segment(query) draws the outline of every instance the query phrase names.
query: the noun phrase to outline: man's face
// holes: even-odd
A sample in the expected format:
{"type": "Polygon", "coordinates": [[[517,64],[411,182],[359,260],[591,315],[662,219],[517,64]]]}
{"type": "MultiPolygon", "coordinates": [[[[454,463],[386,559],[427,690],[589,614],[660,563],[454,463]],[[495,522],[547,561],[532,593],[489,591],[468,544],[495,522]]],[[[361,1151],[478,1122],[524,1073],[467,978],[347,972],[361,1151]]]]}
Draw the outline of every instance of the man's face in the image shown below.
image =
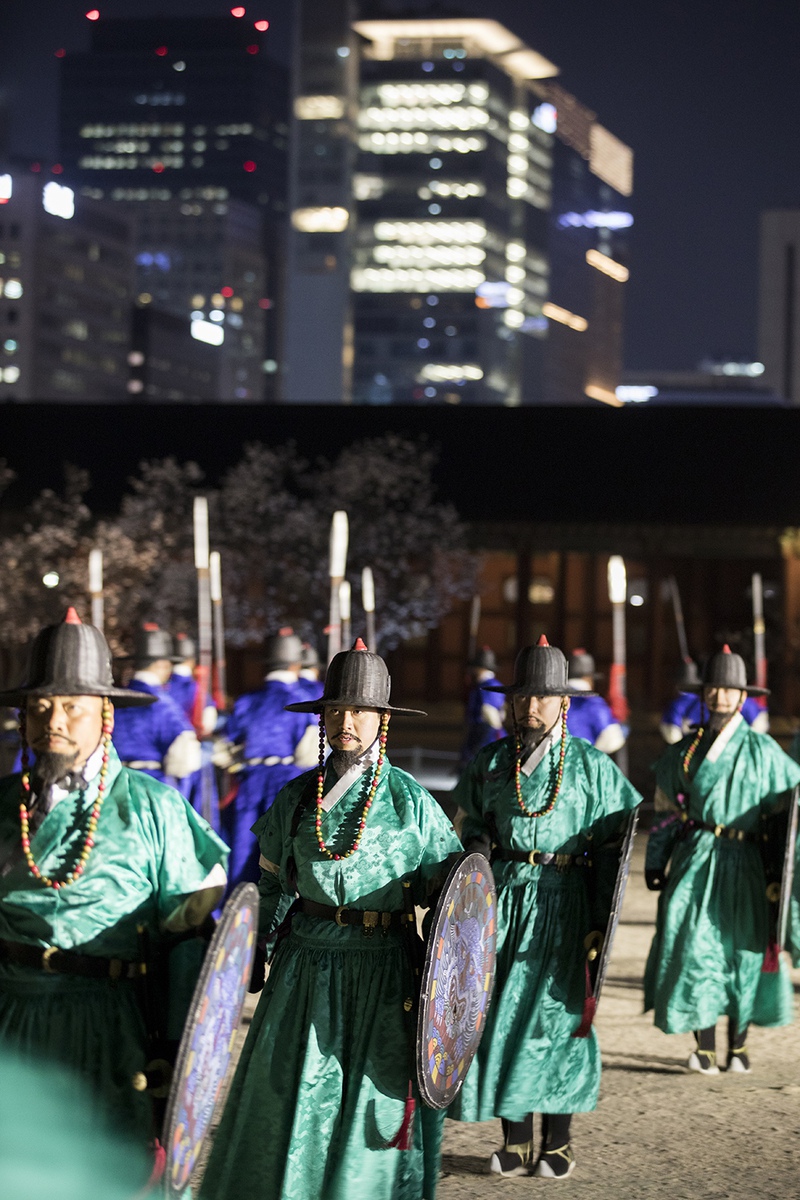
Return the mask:
{"type": "Polygon", "coordinates": [[[44,696],[27,698],[26,721],[28,742],[39,759],[44,755],[61,755],[70,766],[81,767],[98,746],[102,736],[102,722],[103,698],[98,696],[44,696]]]}
{"type": "Polygon", "coordinates": [[[705,687],[703,693],[703,699],[710,712],[725,715],[733,715],[745,700],[745,692],[737,688],[714,687],[705,687]]]}
{"type": "Polygon", "coordinates": [[[563,704],[565,712],[569,705],[569,698],[558,696],[538,696],[514,695],[512,701],[515,722],[521,730],[530,730],[535,736],[543,736],[550,731],[559,718],[563,704]]]}
{"type": "Polygon", "coordinates": [[[324,710],[324,720],[326,736],[333,751],[345,752],[360,755],[369,747],[378,735],[381,714],[377,711],[353,708],[335,708],[326,706],[324,710]]]}
{"type": "Polygon", "coordinates": [[[173,672],[173,663],[168,659],[159,659],[151,662],[146,669],[156,676],[162,685],[165,685],[169,680],[173,672]]]}

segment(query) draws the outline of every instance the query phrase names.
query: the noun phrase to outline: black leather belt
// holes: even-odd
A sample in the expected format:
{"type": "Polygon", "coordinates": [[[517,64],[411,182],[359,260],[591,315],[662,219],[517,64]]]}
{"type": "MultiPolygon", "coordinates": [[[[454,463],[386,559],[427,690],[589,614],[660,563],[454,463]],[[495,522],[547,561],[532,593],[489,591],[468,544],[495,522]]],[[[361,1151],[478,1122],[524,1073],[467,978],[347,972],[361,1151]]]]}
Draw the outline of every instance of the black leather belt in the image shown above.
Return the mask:
{"type": "Polygon", "coordinates": [[[0,962],[8,962],[47,973],[72,975],[89,978],[116,980],[134,978],[145,972],[146,964],[118,959],[78,954],[51,946],[43,949],[34,945],[0,939],[0,962]]]}
{"type": "Polygon", "coordinates": [[[695,830],[707,831],[713,833],[715,837],[726,840],[742,842],[746,841],[756,843],[762,840],[757,833],[719,824],[715,825],[698,821],[688,818],[685,823],[689,833],[695,830]]]}
{"type": "Polygon", "coordinates": [[[382,912],[324,905],[304,898],[301,902],[302,911],[307,915],[318,918],[335,921],[338,926],[362,926],[365,935],[370,935],[378,928],[384,933],[390,929],[401,929],[406,915],[402,912],[382,912]]]}
{"type": "Polygon", "coordinates": [[[592,861],[587,853],[577,855],[546,852],[536,849],[529,852],[523,851],[509,850],[497,847],[493,851],[491,857],[492,862],[499,861],[521,862],[534,866],[553,866],[561,870],[565,870],[575,866],[592,866],[592,861]]]}

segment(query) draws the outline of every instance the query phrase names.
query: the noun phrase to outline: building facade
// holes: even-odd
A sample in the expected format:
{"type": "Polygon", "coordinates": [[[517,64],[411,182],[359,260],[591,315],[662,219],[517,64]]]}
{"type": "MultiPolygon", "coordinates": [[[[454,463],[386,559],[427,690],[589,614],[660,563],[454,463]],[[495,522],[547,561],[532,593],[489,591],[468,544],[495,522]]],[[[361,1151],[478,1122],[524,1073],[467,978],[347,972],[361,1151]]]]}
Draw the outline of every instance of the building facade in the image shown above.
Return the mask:
{"type": "Polygon", "coordinates": [[[70,188],[54,180],[45,181],[34,173],[0,174],[0,400],[41,401],[117,401],[126,399],[130,342],[130,315],[134,286],[134,249],[132,223],[126,214],[78,195],[70,188]]]}
{"type": "Polygon", "coordinates": [[[277,368],[278,323],[283,275],[281,256],[286,210],[288,80],[285,68],[267,58],[266,22],[231,15],[223,17],[98,20],[93,27],[90,51],[62,58],[60,141],[65,176],[87,196],[119,205],[136,216],[137,295],[151,298],[164,310],[189,319],[191,312],[225,311],[225,347],[220,399],[253,400],[273,397],[277,368]],[[220,296],[224,303],[213,307],[213,296],[220,296]],[[239,309],[224,302],[241,300],[239,309]]]}
{"type": "Polygon", "coordinates": [[[761,217],[760,240],[758,354],[765,368],[763,381],[793,405],[800,404],[800,208],[764,212],[761,217]]]}
{"type": "Polygon", "coordinates": [[[622,318],[632,173],[632,153],[554,81],[558,68],[496,21],[473,18],[358,19],[354,4],[303,0],[295,62],[294,143],[302,149],[292,164],[290,253],[292,285],[288,309],[286,398],[294,400],[351,400],[364,403],[586,404],[587,399],[616,403],[614,392],[621,367],[622,318]],[[323,316],[337,335],[325,334],[323,352],[308,364],[297,332],[304,324],[306,341],[315,327],[313,295],[330,297],[323,316]],[[335,166],[322,183],[329,157],[335,166]]]}

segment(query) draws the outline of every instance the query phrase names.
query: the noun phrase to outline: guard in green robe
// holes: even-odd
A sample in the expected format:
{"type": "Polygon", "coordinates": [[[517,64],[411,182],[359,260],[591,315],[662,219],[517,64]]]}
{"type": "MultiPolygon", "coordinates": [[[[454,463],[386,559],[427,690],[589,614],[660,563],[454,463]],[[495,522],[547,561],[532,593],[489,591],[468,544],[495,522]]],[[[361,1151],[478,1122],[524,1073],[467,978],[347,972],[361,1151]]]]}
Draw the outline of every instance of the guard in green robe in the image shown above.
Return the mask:
{"type": "Polygon", "coordinates": [[[800,767],[768,736],[752,732],[739,711],[747,694],[763,694],[764,690],[748,686],[744,661],[726,646],[709,660],[700,685],[708,719],[696,730],[666,749],[656,765],[656,819],[648,842],[645,876],[648,888],[660,891],[656,930],[645,972],[645,1008],[655,1010],[655,1024],[666,1033],[695,1032],[697,1047],[688,1060],[689,1069],[717,1075],[715,1025],[722,1016],[728,1016],[728,1071],[749,1074],[750,1062],[746,1044],[747,1025],[780,1026],[792,1020],[792,989],[787,968],[769,941],[767,883],[762,857],[765,817],[787,803],[787,791],[800,781],[800,767]]]}
{"type": "Polygon", "coordinates": [[[58,1062],[80,1076],[104,1122],[144,1143],[153,1137],[153,1111],[143,1075],[151,1053],[145,1012],[161,1010],[165,1035],[170,1036],[164,995],[144,994],[143,962],[174,936],[186,934],[204,921],[224,891],[226,848],[177,791],[120,764],[112,743],[114,705],[150,703],[150,696],[113,686],[109,647],[98,629],[81,623],[72,608],[63,623],[43,629],[34,641],[26,683],[0,697],[1,704],[19,705],[23,736],[23,772],[0,781],[0,1042],[19,1056],[58,1062]],[[28,767],[28,746],[36,753],[35,766],[28,767]]]}
{"type": "Polygon", "coordinates": [[[320,767],[288,783],[253,828],[260,845],[260,935],[270,938],[292,905],[294,914],[283,925],[271,969],[247,1038],[203,1182],[207,1200],[423,1200],[435,1196],[441,1132],[441,1116],[416,1104],[413,1060],[412,976],[405,941],[409,928],[403,883],[410,882],[414,904],[426,906],[446,874],[448,857],[460,851],[459,840],[436,801],[408,774],[391,766],[385,754],[388,717],[413,711],[389,705],[390,679],[383,659],[367,651],[360,639],[353,650],[333,657],[322,697],[286,706],[293,711],[320,713],[320,767]],[[325,766],[323,726],[332,752],[325,766]]]}
{"type": "Polygon", "coordinates": [[[465,1122],[502,1118],[505,1145],[490,1157],[489,1171],[505,1176],[535,1175],[546,1178],[566,1178],[576,1167],[570,1141],[571,1114],[596,1107],[601,1066],[598,1042],[590,1020],[588,955],[600,950],[609,914],[627,815],[642,799],[607,755],[567,732],[566,717],[573,689],[568,682],[566,656],[543,639],[517,656],[513,685],[502,690],[511,696],[515,734],[481,751],[461,778],[453,794],[461,809],[456,819],[465,847],[490,855],[497,885],[498,925],[495,991],[483,1039],[450,1115],[465,1122]],[[542,1139],[539,1158],[533,1163],[533,1113],[542,1113],[542,1139]]]}

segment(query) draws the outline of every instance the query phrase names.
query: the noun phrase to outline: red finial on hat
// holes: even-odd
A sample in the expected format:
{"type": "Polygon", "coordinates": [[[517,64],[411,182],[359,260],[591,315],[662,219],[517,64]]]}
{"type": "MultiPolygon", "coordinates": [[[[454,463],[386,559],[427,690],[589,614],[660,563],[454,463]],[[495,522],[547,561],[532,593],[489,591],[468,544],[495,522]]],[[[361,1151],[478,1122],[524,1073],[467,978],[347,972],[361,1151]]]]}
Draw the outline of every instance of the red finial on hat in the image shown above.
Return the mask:
{"type": "Polygon", "coordinates": [[[581,647],[573,650],[573,656],[577,656],[581,655],[582,656],[587,654],[586,648],[581,647]]]}
{"type": "Polygon", "coordinates": [[[545,634],[542,634],[539,639],[537,643],[538,646],[549,646],[549,643],[545,634]]]}
{"type": "Polygon", "coordinates": [[[157,623],[151,622],[145,622],[142,627],[144,631],[151,632],[158,631],[159,627],[157,623]]]}
{"type": "Polygon", "coordinates": [[[278,635],[282,637],[291,636],[294,632],[292,626],[281,627],[278,631],[278,635]]]}
{"type": "Polygon", "coordinates": [[[368,648],[361,638],[362,637],[358,637],[355,642],[352,648],[353,651],[368,651],[368,648]]]}
{"type": "Polygon", "coordinates": [[[723,645],[721,653],[730,655],[732,653],[729,645],[727,643],[723,645]]]}
{"type": "Polygon", "coordinates": [[[64,619],[64,624],[78,625],[82,624],[79,616],[76,610],[72,605],[67,610],[64,619]]]}

